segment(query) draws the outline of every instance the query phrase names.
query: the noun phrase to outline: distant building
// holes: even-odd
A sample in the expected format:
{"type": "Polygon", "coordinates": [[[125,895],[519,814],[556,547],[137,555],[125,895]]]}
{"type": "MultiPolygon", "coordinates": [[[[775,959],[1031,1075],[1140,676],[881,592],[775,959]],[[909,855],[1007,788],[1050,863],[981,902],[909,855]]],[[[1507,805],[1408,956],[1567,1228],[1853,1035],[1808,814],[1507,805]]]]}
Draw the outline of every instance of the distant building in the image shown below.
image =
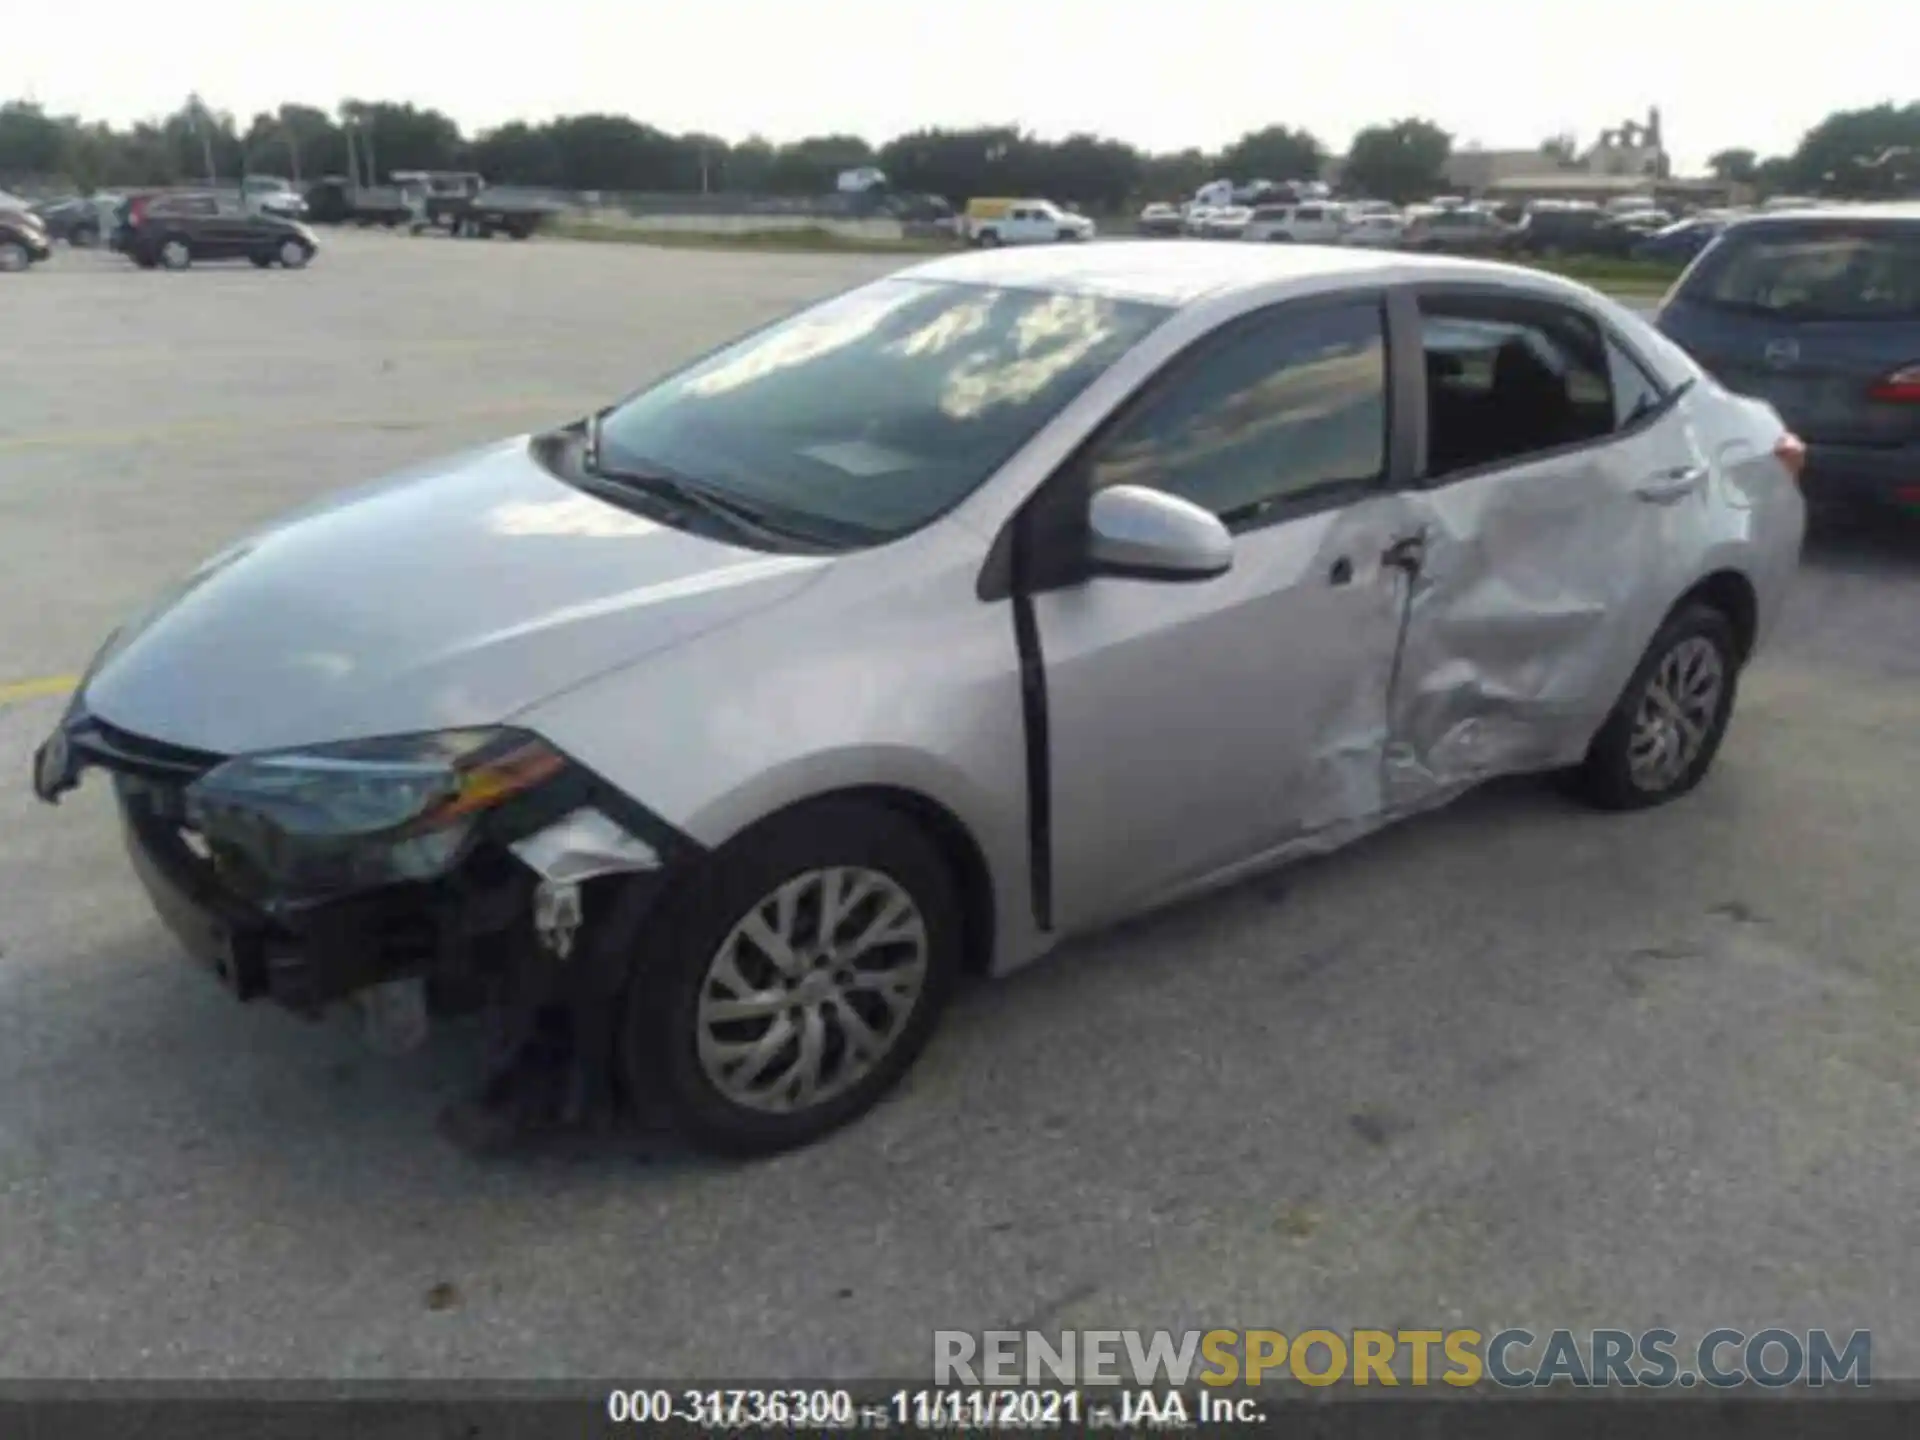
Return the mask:
{"type": "Polygon", "coordinates": [[[1579,167],[1591,174],[1641,177],[1651,179],[1664,179],[1671,175],[1671,161],[1664,147],[1659,108],[1652,107],[1644,124],[1628,118],[1618,127],[1602,131],[1596,142],[1579,161],[1579,167]]]}
{"type": "Polygon", "coordinates": [[[1462,149],[1450,155],[1443,172],[1447,189],[1469,195],[1476,195],[1487,191],[1497,184],[1519,176],[1536,176],[1556,171],[1557,163],[1553,156],[1536,148],[1520,150],[1462,149]]]}
{"type": "MultiPolygon", "coordinates": [[[[1442,172],[1445,191],[1473,198],[1605,200],[1632,195],[1649,194],[1663,203],[1705,205],[1735,203],[1745,188],[1710,179],[1675,179],[1664,140],[1660,110],[1653,106],[1644,121],[1631,118],[1600,132],[1592,146],[1570,159],[1536,148],[1494,150],[1468,146],[1452,152],[1442,172]]],[[[1345,157],[1332,157],[1324,167],[1323,178],[1338,184],[1345,157]]]]}

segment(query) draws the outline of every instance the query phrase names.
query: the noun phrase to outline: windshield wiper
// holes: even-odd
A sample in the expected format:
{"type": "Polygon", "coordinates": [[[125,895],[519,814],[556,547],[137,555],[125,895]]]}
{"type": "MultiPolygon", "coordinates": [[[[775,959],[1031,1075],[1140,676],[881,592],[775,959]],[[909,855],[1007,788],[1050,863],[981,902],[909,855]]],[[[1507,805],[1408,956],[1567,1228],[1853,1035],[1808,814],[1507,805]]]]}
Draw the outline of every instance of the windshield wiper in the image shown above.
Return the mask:
{"type": "Polygon", "coordinates": [[[685,511],[694,511],[737,535],[780,548],[788,548],[796,540],[810,546],[825,548],[819,537],[780,523],[749,503],[725,496],[706,486],[658,466],[628,468],[607,466],[599,459],[598,420],[596,416],[588,421],[584,464],[589,474],[605,483],[641,490],[656,496],[685,511]]]}

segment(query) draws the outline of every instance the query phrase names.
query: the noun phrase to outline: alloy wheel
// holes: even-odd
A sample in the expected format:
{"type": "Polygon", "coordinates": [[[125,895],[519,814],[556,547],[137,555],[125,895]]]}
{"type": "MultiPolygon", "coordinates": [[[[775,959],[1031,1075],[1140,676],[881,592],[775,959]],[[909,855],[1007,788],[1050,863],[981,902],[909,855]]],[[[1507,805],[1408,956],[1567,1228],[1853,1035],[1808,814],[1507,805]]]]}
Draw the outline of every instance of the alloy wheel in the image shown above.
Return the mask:
{"type": "Polygon", "coordinates": [[[1725,667],[1719,651],[1711,641],[1696,634],[1679,642],[1664,656],[1649,679],[1635,713],[1627,755],[1628,773],[1635,787],[1654,794],[1670,788],[1684,776],[1700,754],[1711,734],[1725,688],[1725,667]]]}
{"type": "Polygon", "coordinates": [[[728,1102],[762,1113],[792,1113],[816,1108],[860,1082],[897,1046],[927,987],[929,953],[928,925],[911,895],[889,875],[875,869],[849,866],[806,870],[765,895],[733,927],[711,958],[701,984],[695,1019],[698,1059],[706,1079],[728,1102]]]}

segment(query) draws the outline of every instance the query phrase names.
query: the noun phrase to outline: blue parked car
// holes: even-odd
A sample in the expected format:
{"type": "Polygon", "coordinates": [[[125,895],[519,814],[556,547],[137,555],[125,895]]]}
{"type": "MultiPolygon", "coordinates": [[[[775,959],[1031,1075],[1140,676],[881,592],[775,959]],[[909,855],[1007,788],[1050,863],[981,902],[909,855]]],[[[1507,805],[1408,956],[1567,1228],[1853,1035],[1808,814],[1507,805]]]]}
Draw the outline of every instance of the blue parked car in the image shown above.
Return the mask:
{"type": "Polygon", "coordinates": [[[1657,231],[1638,242],[1631,252],[1634,258],[1683,262],[1691,260],[1724,229],[1726,221],[1718,218],[1693,217],[1676,222],[1657,231]]]}
{"type": "Polygon", "coordinates": [[[1729,389],[1770,402],[1808,449],[1802,482],[1810,502],[1863,501],[1920,509],[1920,203],[1908,202],[1762,214],[1732,221],[1682,275],[1657,315],[1657,326],[1729,389]]]}

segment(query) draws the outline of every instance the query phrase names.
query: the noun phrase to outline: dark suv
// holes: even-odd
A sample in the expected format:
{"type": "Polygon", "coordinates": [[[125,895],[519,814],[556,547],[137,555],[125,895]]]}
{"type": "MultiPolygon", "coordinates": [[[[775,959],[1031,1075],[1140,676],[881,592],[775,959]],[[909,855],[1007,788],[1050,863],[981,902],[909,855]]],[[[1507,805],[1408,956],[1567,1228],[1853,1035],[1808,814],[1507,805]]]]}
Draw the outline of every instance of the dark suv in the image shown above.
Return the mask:
{"type": "Polygon", "coordinates": [[[1729,388],[1766,399],[1808,446],[1804,481],[1810,501],[1869,500],[1920,508],[1920,203],[1763,214],[1732,223],[1685,272],[1659,311],[1658,326],[1729,388]]]}
{"type": "Polygon", "coordinates": [[[317,238],[304,224],[264,214],[249,214],[239,198],[207,192],[176,192],[137,199],[130,203],[126,228],[116,245],[143,268],[183,269],[198,261],[245,258],[261,269],[276,264],[295,270],[306,265],[318,250],[317,238]]]}
{"type": "Polygon", "coordinates": [[[1565,253],[1583,253],[1593,248],[1595,234],[1607,219],[1598,206],[1589,204],[1567,204],[1563,205],[1536,205],[1527,211],[1514,238],[1515,248],[1523,253],[1534,255],[1553,255],[1565,253]]]}

